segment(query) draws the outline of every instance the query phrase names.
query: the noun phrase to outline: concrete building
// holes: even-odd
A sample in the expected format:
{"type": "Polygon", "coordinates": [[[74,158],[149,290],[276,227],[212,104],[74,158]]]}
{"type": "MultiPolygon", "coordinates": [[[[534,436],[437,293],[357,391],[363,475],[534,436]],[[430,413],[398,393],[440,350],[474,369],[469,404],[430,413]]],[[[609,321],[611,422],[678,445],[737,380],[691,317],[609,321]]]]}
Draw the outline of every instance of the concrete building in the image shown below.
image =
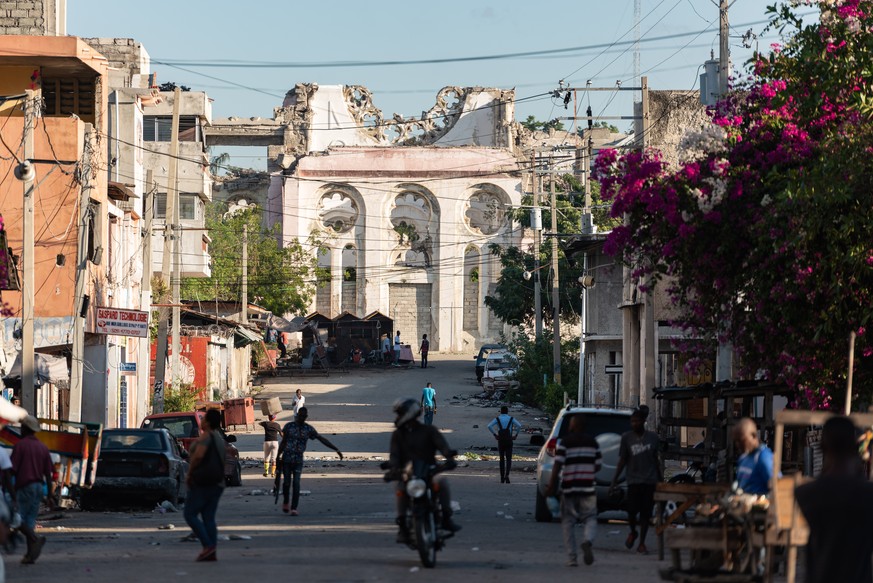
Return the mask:
{"type": "MultiPolygon", "coordinates": [[[[34,196],[34,348],[70,358],[76,320],[84,317],[84,388],[83,402],[94,396],[104,405],[106,394],[106,363],[114,338],[99,333],[95,325],[96,307],[107,305],[112,288],[110,282],[119,275],[109,249],[118,233],[111,225],[113,219],[126,216],[109,196],[104,153],[97,147],[99,135],[106,131],[107,115],[106,63],[102,56],[76,37],[0,36],[0,95],[20,95],[27,89],[40,89],[44,101],[40,117],[31,120],[34,149],[32,156],[37,175],[34,196]],[[76,279],[85,282],[77,295],[76,279]]],[[[0,182],[0,191],[5,202],[3,211],[9,244],[16,256],[21,257],[23,248],[22,219],[23,209],[22,182],[12,179],[0,182]]],[[[1,131],[5,143],[16,147],[0,160],[0,173],[12,177],[11,166],[24,157],[22,146],[26,126],[21,101],[4,102],[2,112],[6,120],[1,131]]],[[[39,416],[67,419],[71,407],[76,410],[80,405],[70,402],[70,381],[37,388],[35,403],[21,402],[39,416]]],[[[21,351],[22,294],[11,290],[3,298],[15,315],[2,319],[4,356],[21,351]]],[[[106,410],[83,413],[85,420],[102,421],[106,410]]]]}
{"type": "Polygon", "coordinates": [[[248,136],[250,145],[267,145],[274,171],[266,205],[268,223],[280,225],[283,241],[296,240],[311,247],[329,276],[320,283],[311,309],[331,318],[345,311],[358,315],[379,311],[393,318],[405,341],[414,345],[427,333],[433,350],[452,351],[470,350],[484,340],[494,339],[504,328],[483,304],[484,296],[491,292],[499,274],[499,263],[488,251],[489,245],[519,245],[523,233],[509,218],[509,209],[520,204],[522,192],[522,162],[516,154],[519,129],[513,118],[513,92],[496,89],[447,87],[438,93],[436,104],[419,118],[384,117],[365,87],[297,85],[271,120],[216,120],[207,131],[207,143],[238,145],[248,136]]]}
{"type": "MultiPolygon", "coordinates": [[[[116,160],[107,170],[114,181],[125,183],[132,188],[138,197],[145,197],[145,170],[151,170],[156,187],[154,195],[154,216],[152,246],[152,271],[159,274],[162,268],[168,182],[171,127],[174,93],[170,91],[157,91],[150,70],[150,57],[141,43],[129,38],[85,38],[85,42],[106,56],[110,71],[108,160],[116,160]]],[[[203,92],[181,91],[178,170],[179,204],[183,257],[181,277],[208,277],[210,273],[209,238],[205,229],[205,204],[212,199],[212,178],[209,172],[203,130],[211,121],[211,99],[203,92]]]]}

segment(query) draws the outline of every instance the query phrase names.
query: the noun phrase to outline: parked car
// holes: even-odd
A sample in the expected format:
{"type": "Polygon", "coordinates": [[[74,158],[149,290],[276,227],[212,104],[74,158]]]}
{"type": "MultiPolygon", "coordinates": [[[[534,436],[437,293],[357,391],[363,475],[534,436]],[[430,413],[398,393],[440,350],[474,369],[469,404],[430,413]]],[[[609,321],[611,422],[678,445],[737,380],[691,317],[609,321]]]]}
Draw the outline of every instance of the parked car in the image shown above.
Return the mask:
{"type": "Polygon", "coordinates": [[[485,344],[481,346],[477,356],[474,356],[475,361],[475,369],[477,382],[481,383],[484,371],[485,360],[492,351],[505,351],[506,347],[501,344],[485,344]]]}
{"type": "Polygon", "coordinates": [[[188,469],[187,454],[166,429],[106,429],[102,434],[95,481],[91,488],[83,491],[81,502],[83,508],[93,507],[98,501],[113,499],[139,502],[144,499],[157,502],[168,500],[175,505],[185,498],[186,489],[185,482],[188,469]]]}
{"type": "Polygon", "coordinates": [[[551,522],[553,514],[548,501],[544,493],[551,479],[557,440],[566,435],[569,430],[570,420],[573,416],[584,415],[586,432],[595,437],[601,450],[602,466],[595,478],[598,512],[623,509],[626,487],[623,475],[619,481],[621,495],[610,495],[609,490],[618,461],[621,435],[630,430],[630,410],[606,408],[583,407],[572,405],[566,407],[559,412],[548,438],[537,457],[537,479],[535,519],[540,522],[551,522]]]}
{"type": "Polygon", "coordinates": [[[481,383],[486,392],[491,392],[498,390],[507,390],[513,388],[517,388],[519,384],[515,379],[518,368],[518,360],[512,353],[505,351],[500,351],[494,350],[485,359],[483,375],[481,383]]]}
{"type": "MultiPolygon", "coordinates": [[[[192,444],[201,434],[200,427],[202,419],[206,416],[204,411],[192,411],[190,412],[175,412],[149,415],[143,421],[141,427],[146,428],[160,428],[165,429],[179,441],[187,452],[192,444]]],[[[242,470],[238,449],[233,445],[237,440],[236,435],[227,435],[222,428],[221,432],[226,442],[225,475],[227,486],[242,486],[241,474],[242,470]]]]}

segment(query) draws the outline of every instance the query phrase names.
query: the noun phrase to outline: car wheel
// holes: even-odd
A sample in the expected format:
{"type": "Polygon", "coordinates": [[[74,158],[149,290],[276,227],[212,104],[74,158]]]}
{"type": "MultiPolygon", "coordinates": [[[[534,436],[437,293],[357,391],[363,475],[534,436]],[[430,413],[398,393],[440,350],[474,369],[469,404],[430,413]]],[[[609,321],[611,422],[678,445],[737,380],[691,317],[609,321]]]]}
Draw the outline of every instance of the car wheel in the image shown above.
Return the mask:
{"type": "Polygon", "coordinates": [[[538,522],[551,522],[553,518],[546,499],[537,488],[536,493],[535,520],[538,522]]]}
{"type": "Polygon", "coordinates": [[[240,463],[235,466],[234,472],[228,478],[227,482],[229,486],[234,487],[242,486],[241,469],[240,463]]]}

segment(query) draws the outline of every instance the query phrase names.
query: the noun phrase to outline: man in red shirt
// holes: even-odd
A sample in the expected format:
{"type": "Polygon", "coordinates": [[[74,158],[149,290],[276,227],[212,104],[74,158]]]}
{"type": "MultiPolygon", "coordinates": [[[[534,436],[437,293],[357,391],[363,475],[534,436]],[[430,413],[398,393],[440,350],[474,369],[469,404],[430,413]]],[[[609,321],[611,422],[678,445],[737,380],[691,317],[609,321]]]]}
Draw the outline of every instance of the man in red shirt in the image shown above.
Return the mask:
{"type": "Polygon", "coordinates": [[[37,439],[35,434],[41,430],[39,422],[35,417],[29,415],[22,420],[21,429],[22,438],[13,448],[11,457],[15,482],[15,497],[22,522],[20,529],[27,539],[27,552],[22,560],[23,564],[33,564],[39,556],[46,539],[44,536],[37,536],[35,532],[36,521],[43,496],[44,483],[48,485],[49,500],[51,499],[53,466],[48,448],[37,439]]]}

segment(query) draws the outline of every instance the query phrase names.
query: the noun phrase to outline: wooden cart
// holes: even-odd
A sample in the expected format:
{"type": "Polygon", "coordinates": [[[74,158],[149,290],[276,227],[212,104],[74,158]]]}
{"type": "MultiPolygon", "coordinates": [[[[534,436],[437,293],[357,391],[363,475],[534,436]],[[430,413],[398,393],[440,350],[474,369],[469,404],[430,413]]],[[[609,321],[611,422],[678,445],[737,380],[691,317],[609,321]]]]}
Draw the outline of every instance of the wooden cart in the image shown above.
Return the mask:
{"type": "MultiPolygon", "coordinates": [[[[806,427],[823,425],[834,413],[823,411],[784,410],[776,414],[774,449],[774,469],[771,487],[771,501],[764,541],[767,549],[767,572],[765,581],[771,581],[773,550],[783,545],[786,549],[786,583],[794,583],[796,576],[797,548],[807,544],[809,533],[808,526],[795,501],[794,492],[796,486],[809,479],[798,473],[787,476],[780,476],[782,468],[782,449],[786,427],[806,427]]],[[[873,426],[873,414],[855,413],[849,416],[858,428],[866,428],[873,426]]]]}

